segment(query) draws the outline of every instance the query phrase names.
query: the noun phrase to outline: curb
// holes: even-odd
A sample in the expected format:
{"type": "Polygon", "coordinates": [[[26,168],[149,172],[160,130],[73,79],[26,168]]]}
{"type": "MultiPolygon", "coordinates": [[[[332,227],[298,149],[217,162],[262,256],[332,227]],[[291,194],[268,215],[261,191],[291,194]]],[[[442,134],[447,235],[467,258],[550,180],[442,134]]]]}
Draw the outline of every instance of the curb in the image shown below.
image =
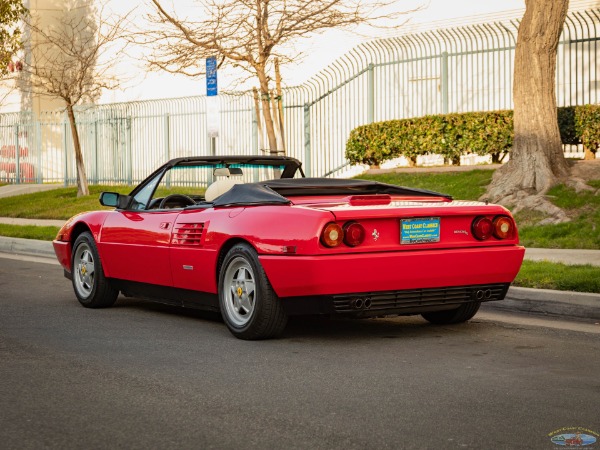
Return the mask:
{"type": "Polygon", "coordinates": [[[5,253],[50,258],[55,259],[56,257],[53,247],[52,242],[38,240],[18,238],[11,238],[0,236],[0,252],[5,253]]]}
{"type": "Polygon", "coordinates": [[[593,320],[600,320],[600,294],[575,292],[571,291],[561,291],[542,289],[523,288],[511,286],[505,299],[501,301],[495,302],[484,303],[481,308],[509,312],[517,312],[530,314],[593,320]]]}

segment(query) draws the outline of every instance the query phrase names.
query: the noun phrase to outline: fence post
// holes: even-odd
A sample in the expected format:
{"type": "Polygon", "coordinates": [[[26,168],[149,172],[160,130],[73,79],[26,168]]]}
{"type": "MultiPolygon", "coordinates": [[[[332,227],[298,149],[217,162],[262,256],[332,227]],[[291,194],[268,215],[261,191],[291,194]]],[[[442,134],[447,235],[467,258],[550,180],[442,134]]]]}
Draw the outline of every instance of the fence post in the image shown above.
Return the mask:
{"type": "Polygon", "coordinates": [[[258,124],[257,119],[256,110],[253,106],[251,109],[252,117],[252,142],[253,154],[259,154],[258,143],[258,124]]]}
{"type": "Polygon", "coordinates": [[[164,129],[163,133],[164,137],[164,143],[163,143],[165,151],[166,161],[170,161],[170,114],[166,112],[164,119],[164,129]]]}
{"type": "Polygon", "coordinates": [[[94,121],[94,163],[93,182],[94,184],[98,184],[98,174],[99,170],[98,163],[99,159],[98,158],[98,126],[97,117],[94,121]]]}
{"type": "Polygon", "coordinates": [[[374,64],[370,62],[368,66],[367,77],[367,119],[367,123],[374,123],[374,103],[375,99],[374,86],[374,64]]]}
{"type": "Polygon", "coordinates": [[[125,121],[127,128],[127,141],[128,163],[128,183],[131,187],[132,184],[133,172],[133,159],[132,138],[132,134],[131,117],[127,117],[125,121]]]}
{"type": "Polygon", "coordinates": [[[441,83],[442,105],[442,114],[449,114],[449,95],[448,86],[449,82],[448,77],[448,52],[442,52],[441,65],[441,83]]]}
{"type": "Polygon", "coordinates": [[[304,106],[304,144],[305,149],[304,156],[304,171],[306,176],[308,177],[312,176],[311,159],[311,141],[310,118],[310,107],[307,103],[304,106]]]}
{"type": "Polygon", "coordinates": [[[63,121],[63,140],[64,158],[65,162],[64,181],[64,186],[67,187],[68,185],[68,177],[69,173],[68,164],[68,159],[67,138],[67,123],[63,121]]]}
{"type": "MultiPolygon", "coordinates": [[[[163,128],[163,136],[164,140],[163,144],[165,153],[165,162],[171,160],[170,147],[170,114],[167,112],[164,117],[163,128]]],[[[167,189],[171,187],[171,178],[170,180],[171,171],[168,171],[165,181],[167,189]]]]}
{"type": "Polygon", "coordinates": [[[36,172],[36,180],[38,184],[43,184],[42,161],[42,125],[41,120],[32,118],[32,126],[35,130],[35,135],[34,142],[35,150],[37,154],[38,168],[36,172]]]}
{"type": "Polygon", "coordinates": [[[14,137],[15,159],[15,175],[16,181],[15,179],[16,184],[20,184],[21,175],[20,168],[20,159],[19,136],[19,125],[17,124],[14,126],[15,130],[14,137]]]}

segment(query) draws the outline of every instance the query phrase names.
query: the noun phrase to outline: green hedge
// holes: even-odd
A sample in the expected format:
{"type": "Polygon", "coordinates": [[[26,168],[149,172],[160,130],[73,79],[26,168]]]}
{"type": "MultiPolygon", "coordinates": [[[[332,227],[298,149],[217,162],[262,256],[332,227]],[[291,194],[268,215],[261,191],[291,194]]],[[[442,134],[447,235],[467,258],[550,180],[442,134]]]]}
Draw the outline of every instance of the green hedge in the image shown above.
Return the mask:
{"type": "Polygon", "coordinates": [[[575,107],[574,127],[577,135],[578,135],[582,144],[589,150],[595,153],[600,145],[600,105],[584,105],[575,107]]]}
{"type": "MultiPolygon", "coordinates": [[[[511,149],[513,140],[513,112],[509,110],[441,115],[373,123],[355,128],[351,133],[346,148],[346,158],[352,163],[378,165],[386,160],[404,156],[413,161],[420,155],[433,154],[442,155],[447,161],[460,162],[460,156],[465,154],[492,155],[492,161],[498,161],[500,157],[511,149]]],[[[557,116],[562,139],[564,144],[576,144],[583,143],[586,148],[594,151],[600,144],[600,106],[595,105],[558,108],[557,116]]]]}

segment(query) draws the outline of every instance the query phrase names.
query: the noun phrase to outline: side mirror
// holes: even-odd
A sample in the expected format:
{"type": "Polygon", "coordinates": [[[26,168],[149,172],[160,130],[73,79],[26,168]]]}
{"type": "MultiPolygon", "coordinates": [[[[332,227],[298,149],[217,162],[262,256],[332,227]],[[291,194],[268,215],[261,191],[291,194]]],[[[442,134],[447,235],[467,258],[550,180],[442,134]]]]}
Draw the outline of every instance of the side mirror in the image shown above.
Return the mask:
{"type": "Polygon", "coordinates": [[[126,209],[127,206],[130,200],[130,196],[122,195],[118,193],[112,192],[101,192],[99,200],[101,205],[111,207],[115,207],[119,209],[126,209]]]}
{"type": "Polygon", "coordinates": [[[101,205],[106,206],[112,207],[116,207],[118,204],[119,195],[118,193],[110,192],[101,192],[99,200],[101,205]]]}

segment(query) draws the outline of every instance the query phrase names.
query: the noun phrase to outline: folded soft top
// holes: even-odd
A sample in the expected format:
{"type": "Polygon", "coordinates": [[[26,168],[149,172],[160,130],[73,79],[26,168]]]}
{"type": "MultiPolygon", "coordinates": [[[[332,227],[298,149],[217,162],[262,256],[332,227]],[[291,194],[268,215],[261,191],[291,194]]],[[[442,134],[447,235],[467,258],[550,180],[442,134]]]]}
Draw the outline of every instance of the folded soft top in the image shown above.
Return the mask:
{"type": "Polygon", "coordinates": [[[214,206],[252,205],[263,204],[289,204],[290,200],[286,197],[295,196],[330,195],[355,195],[384,194],[421,197],[440,197],[452,200],[451,196],[427,190],[411,188],[365,180],[347,179],[305,178],[280,179],[244,184],[236,184],[228,191],[215,199],[213,203],[214,206]]]}

